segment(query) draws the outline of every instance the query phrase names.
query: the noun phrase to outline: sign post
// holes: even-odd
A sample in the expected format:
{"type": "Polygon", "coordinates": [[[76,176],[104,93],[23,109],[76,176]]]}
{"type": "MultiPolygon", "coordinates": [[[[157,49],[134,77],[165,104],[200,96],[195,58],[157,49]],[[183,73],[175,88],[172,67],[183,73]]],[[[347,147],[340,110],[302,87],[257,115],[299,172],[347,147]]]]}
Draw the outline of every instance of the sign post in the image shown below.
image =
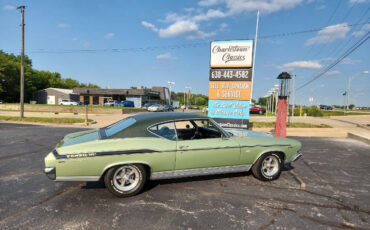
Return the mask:
{"type": "Polygon", "coordinates": [[[231,41],[215,41],[211,42],[211,51],[209,85],[209,103],[208,115],[218,122],[222,127],[229,128],[235,128],[248,129],[249,125],[249,112],[251,96],[252,69],[253,45],[253,40],[235,40],[231,41]]]}

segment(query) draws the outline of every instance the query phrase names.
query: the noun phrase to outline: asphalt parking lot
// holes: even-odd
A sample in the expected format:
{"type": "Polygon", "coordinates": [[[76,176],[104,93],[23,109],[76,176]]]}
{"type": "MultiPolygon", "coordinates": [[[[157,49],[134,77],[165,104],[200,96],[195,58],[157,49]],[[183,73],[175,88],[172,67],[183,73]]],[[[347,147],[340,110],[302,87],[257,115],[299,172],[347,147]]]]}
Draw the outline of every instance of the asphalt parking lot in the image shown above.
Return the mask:
{"type": "Polygon", "coordinates": [[[370,146],[350,139],[326,138],[298,138],[303,144],[302,150],[305,155],[290,168],[286,169],[278,180],[271,182],[260,182],[248,173],[152,182],[147,186],[144,192],[134,197],[119,199],[109,193],[102,183],[54,182],[43,175],[43,158],[65,134],[80,130],[72,128],[51,127],[19,124],[0,123],[0,229],[135,229],[311,229],[370,229],[370,146]]]}

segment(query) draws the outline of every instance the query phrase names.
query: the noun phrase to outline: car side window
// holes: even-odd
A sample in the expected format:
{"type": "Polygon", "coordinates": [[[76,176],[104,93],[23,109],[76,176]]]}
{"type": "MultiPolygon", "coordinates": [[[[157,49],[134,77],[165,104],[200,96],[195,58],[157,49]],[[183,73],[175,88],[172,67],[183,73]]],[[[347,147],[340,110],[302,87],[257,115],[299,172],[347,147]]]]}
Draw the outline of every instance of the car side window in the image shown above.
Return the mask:
{"type": "Polygon", "coordinates": [[[222,133],[208,120],[204,119],[200,120],[194,120],[194,122],[197,128],[197,130],[196,134],[194,138],[197,139],[219,138],[223,137],[222,136],[222,133]]]}
{"type": "Polygon", "coordinates": [[[165,123],[154,125],[148,128],[149,131],[154,134],[161,137],[165,138],[169,140],[176,140],[176,134],[175,127],[173,122],[168,122],[170,123],[165,123]]]}
{"type": "Polygon", "coordinates": [[[178,140],[189,140],[193,137],[196,130],[196,129],[193,123],[189,120],[185,121],[179,121],[175,122],[176,129],[178,140]]]}

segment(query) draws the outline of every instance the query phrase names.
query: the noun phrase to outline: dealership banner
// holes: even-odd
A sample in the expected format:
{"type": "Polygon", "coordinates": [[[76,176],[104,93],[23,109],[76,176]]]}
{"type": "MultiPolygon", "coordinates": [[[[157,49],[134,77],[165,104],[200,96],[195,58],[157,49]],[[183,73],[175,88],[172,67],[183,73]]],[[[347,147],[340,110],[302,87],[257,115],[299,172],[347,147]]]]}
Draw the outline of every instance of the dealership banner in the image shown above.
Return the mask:
{"type": "Polygon", "coordinates": [[[236,69],[236,68],[231,69],[227,69],[223,68],[225,69],[210,69],[210,72],[209,81],[251,81],[252,73],[251,68],[247,68],[241,69],[240,68],[236,69]]]}
{"type": "Polygon", "coordinates": [[[249,119],[249,117],[250,101],[246,101],[226,100],[209,100],[209,106],[208,111],[211,117],[214,118],[219,118],[238,119],[249,119]]]}
{"type": "Polygon", "coordinates": [[[248,129],[249,127],[249,120],[243,119],[238,119],[220,118],[213,118],[218,124],[225,128],[236,129],[248,129]]]}
{"type": "Polygon", "coordinates": [[[209,84],[209,99],[215,99],[234,100],[250,100],[251,89],[251,82],[249,81],[210,81],[209,84]]]}
{"type": "Polygon", "coordinates": [[[211,42],[211,59],[210,64],[211,68],[234,67],[252,67],[252,60],[253,40],[235,40],[231,41],[215,41],[211,42]]]}
{"type": "Polygon", "coordinates": [[[223,127],[228,128],[245,129],[249,128],[249,118],[251,94],[252,70],[253,40],[235,40],[231,41],[215,41],[211,42],[210,72],[209,79],[209,93],[208,116],[211,117],[223,127]]]}

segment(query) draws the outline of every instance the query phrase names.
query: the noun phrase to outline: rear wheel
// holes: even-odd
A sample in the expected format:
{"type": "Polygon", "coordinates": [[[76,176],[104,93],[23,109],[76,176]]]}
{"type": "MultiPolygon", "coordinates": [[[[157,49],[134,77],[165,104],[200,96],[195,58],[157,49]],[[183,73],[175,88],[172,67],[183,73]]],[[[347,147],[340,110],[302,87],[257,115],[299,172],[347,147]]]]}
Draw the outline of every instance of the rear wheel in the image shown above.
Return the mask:
{"type": "Polygon", "coordinates": [[[282,158],[280,154],[274,153],[265,153],[258,159],[252,167],[252,170],[253,174],[257,179],[265,181],[269,181],[277,179],[280,175],[282,167],[282,158]]]}
{"type": "Polygon", "coordinates": [[[141,165],[122,165],[124,166],[119,166],[109,169],[104,178],[105,185],[110,192],[116,196],[121,197],[126,197],[133,196],[137,194],[141,191],[145,184],[146,180],[146,173],[145,168],[141,165]]]}

